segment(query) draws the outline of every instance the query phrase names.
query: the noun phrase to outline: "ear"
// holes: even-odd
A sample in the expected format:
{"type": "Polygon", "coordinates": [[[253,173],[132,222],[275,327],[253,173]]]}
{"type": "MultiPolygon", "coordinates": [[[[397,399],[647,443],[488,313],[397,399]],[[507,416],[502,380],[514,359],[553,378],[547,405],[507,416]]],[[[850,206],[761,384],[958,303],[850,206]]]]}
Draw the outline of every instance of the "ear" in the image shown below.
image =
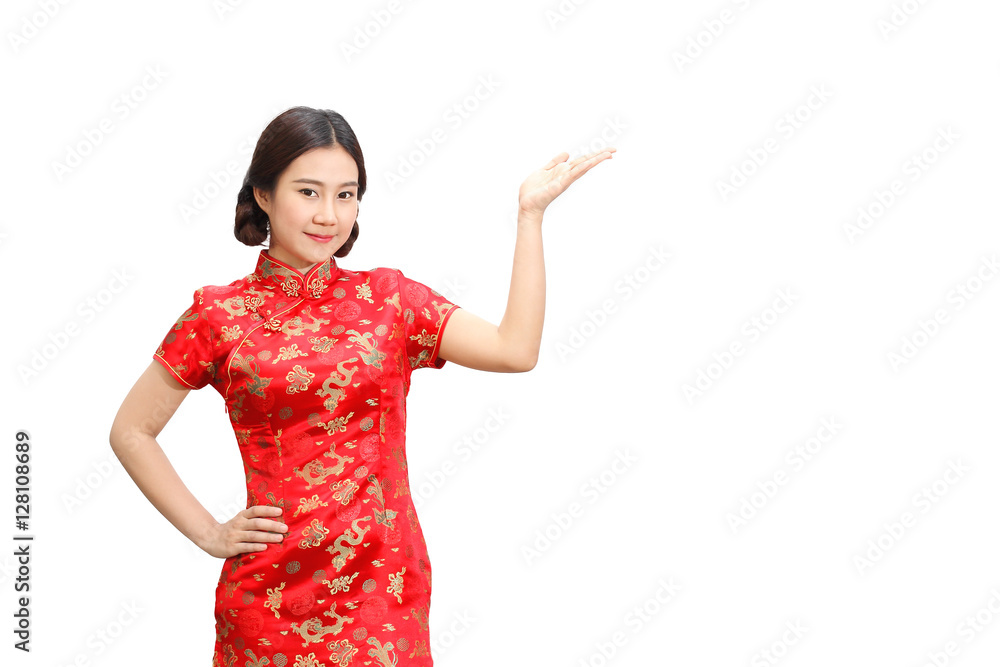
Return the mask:
{"type": "Polygon", "coordinates": [[[254,187],[253,192],[255,199],[262,210],[270,216],[271,213],[270,208],[270,201],[267,193],[259,188],[254,187]]]}

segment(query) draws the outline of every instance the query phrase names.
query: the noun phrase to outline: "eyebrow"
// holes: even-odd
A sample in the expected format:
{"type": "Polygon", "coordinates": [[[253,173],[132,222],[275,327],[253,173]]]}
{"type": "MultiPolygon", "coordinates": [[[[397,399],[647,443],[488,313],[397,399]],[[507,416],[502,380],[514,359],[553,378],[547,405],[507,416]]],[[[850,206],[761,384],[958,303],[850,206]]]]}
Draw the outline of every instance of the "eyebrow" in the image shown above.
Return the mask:
{"type": "MultiPolygon", "coordinates": [[[[296,183],[305,183],[323,186],[326,184],[321,181],[307,178],[299,178],[291,182],[296,183]]],[[[351,181],[340,184],[338,187],[355,186],[359,186],[359,183],[356,181],[351,181]]]]}

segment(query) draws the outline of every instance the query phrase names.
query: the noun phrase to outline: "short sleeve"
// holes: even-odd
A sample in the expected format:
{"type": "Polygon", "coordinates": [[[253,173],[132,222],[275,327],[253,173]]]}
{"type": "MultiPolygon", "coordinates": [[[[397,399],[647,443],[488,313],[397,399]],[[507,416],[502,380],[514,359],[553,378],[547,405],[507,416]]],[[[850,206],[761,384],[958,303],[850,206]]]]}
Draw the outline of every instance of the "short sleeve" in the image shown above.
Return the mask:
{"type": "Polygon", "coordinates": [[[426,285],[408,278],[397,270],[400,301],[404,326],[404,334],[406,354],[411,370],[427,367],[441,369],[447,361],[438,356],[441,335],[452,313],[460,307],[426,285]]]}
{"type": "Polygon", "coordinates": [[[200,389],[214,380],[216,371],[215,356],[215,335],[205,315],[203,303],[204,288],[200,288],[194,292],[192,305],[179,317],[166,335],[154,354],[154,358],[166,367],[169,372],[183,384],[194,389],[200,389]]]}

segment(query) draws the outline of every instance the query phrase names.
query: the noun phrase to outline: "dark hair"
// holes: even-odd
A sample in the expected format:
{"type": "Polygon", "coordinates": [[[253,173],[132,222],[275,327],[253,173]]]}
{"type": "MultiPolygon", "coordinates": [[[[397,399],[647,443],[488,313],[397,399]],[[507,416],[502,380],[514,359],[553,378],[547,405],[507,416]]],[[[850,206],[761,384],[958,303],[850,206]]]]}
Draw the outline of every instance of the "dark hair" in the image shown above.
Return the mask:
{"type": "MultiPolygon", "coordinates": [[[[342,116],[334,111],[298,106],[284,111],[269,123],[258,140],[248,170],[237,198],[234,233],[238,240],[249,246],[262,245],[268,236],[268,217],[255,200],[253,188],[259,188],[270,193],[274,191],[280,174],[300,155],[312,149],[341,144],[353,158],[358,168],[358,201],[360,202],[366,189],[366,174],[363,155],[354,131],[342,116]]],[[[356,220],[349,238],[333,256],[346,257],[360,233],[356,220]]]]}

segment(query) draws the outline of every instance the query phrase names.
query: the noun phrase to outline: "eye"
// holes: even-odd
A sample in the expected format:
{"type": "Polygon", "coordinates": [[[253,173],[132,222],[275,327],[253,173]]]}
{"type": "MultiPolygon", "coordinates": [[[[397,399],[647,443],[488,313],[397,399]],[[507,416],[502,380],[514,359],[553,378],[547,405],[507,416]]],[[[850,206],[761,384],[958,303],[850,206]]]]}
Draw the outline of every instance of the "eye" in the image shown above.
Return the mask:
{"type": "Polygon", "coordinates": [[[346,195],[350,196],[347,198],[351,198],[354,197],[354,193],[349,191],[343,191],[345,192],[341,192],[340,195],[346,195]]]}
{"type": "Polygon", "coordinates": [[[310,192],[315,193],[316,191],[312,189],[308,188],[304,188],[304,189],[299,190],[299,192],[304,193],[310,192]]]}

